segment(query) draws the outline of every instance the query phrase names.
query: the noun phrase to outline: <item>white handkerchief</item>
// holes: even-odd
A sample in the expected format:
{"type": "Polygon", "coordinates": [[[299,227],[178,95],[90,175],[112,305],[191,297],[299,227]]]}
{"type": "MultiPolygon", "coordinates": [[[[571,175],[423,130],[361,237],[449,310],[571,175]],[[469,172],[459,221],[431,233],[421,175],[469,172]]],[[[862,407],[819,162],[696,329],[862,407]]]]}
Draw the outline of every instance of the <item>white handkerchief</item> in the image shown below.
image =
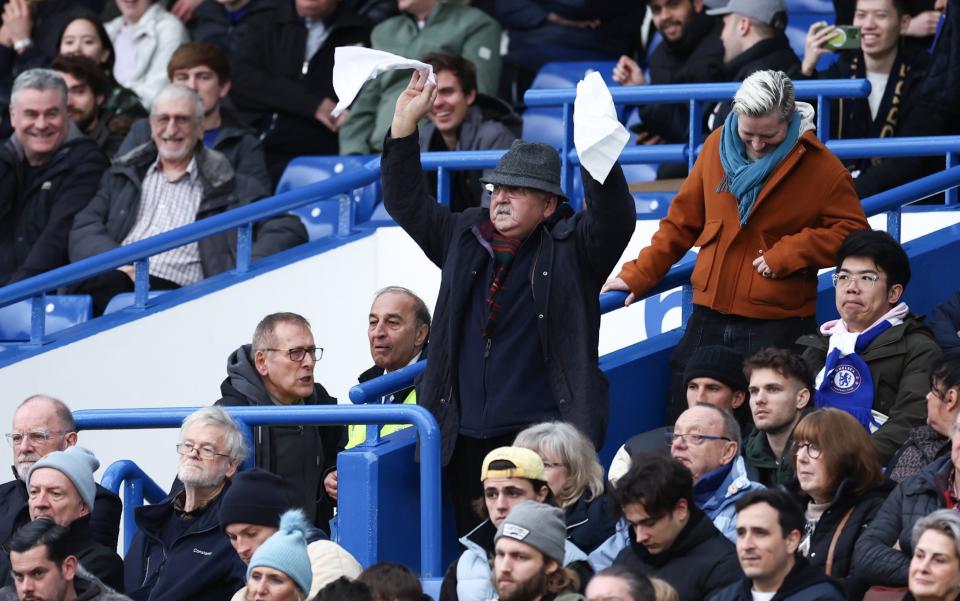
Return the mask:
{"type": "Polygon", "coordinates": [[[594,179],[603,183],[630,137],[625,127],[618,121],[612,97],[599,72],[593,71],[577,84],[577,92],[574,104],[574,143],[582,165],[594,179]]]}
{"type": "Polygon", "coordinates": [[[339,100],[332,113],[333,118],[339,116],[354,100],[365,82],[370,79],[375,79],[379,74],[390,70],[403,69],[427,69],[429,73],[429,81],[435,83],[436,79],[433,73],[432,66],[417,60],[409,59],[390,53],[358,46],[344,46],[335,48],[335,61],[332,77],[333,86],[339,100]]]}

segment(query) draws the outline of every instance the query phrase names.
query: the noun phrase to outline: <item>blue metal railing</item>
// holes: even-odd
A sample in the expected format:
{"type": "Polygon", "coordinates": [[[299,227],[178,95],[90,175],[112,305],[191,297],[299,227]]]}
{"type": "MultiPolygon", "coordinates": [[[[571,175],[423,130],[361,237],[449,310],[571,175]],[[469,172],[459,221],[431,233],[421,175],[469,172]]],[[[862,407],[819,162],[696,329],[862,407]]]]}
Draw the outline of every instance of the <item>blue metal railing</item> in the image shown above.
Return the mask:
{"type": "MultiPolygon", "coordinates": [[[[363,168],[345,172],[327,180],[285,193],[89,258],[13,284],[0,289],[0,307],[32,298],[30,345],[42,345],[45,341],[45,293],[127,264],[136,265],[134,310],[142,310],[147,306],[149,295],[149,256],[237,228],[237,264],[234,274],[249,271],[252,242],[252,224],[257,222],[370,183],[379,178],[379,159],[374,159],[363,168]]],[[[899,138],[829,141],[827,147],[838,148],[844,158],[879,156],[928,155],[945,154],[948,167],[956,164],[955,155],[960,152],[960,136],[936,138],[899,138]]],[[[739,83],[613,87],[611,93],[616,103],[646,103],[689,102],[692,108],[691,121],[699,123],[699,107],[702,102],[727,100],[732,97],[739,83]]],[[[425,169],[438,169],[438,199],[449,200],[449,172],[458,169],[475,169],[493,166],[505,150],[470,152],[424,153],[421,158],[425,169]]],[[[575,89],[560,90],[529,90],[524,98],[529,106],[563,106],[565,137],[561,155],[565,190],[572,190],[573,168],[579,161],[572,143],[572,111],[575,89]]],[[[826,124],[830,99],[845,96],[863,96],[869,92],[869,84],[864,80],[796,81],[797,98],[817,97],[819,118],[826,124]]],[[[677,161],[694,161],[700,146],[700,126],[692,127],[689,144],[627,147],[621,154],[623,164],[677,161]]],[[[948,204],[956,204],[956,190],[948,192],[948,204]]],[[[348,228],[340,227],[336,235],[345,237],[348,228]]],[[[352,207],[347,203],[341,203],[341,212],[352,207]]],[[[820,135],[824,136],[829,128],[820,126],[820,135]]]]}
{"type": "MultiPolygon", "coordinates": [[[[276,425],[332,424],[357,424],[380,425],[400,423],[413,425],[418,433],[420,444],[420,475],[421,567],[423,577],[441,576],[442,572],[440,553],[441,548],[440,435],[439,429],[433,416],[425,408],[414,405],[378,405],[366,406],[338,405],[334,406],[260,407],[234,407],[226,408],[242,427],[248,442],[253,440],[252,431],[253,426],[276,425]]],[[[78,430],[115,429],[179,428],[185,418],[199,408],[196,407],[163,408],[84,410],[74,412],[78,430]]],[[[148,499],[156,499],[158,494],[165,496],[158,486],[143,481],[146,476],[141,470],[122,466],[114,468],[113,464],[109,470],[111,479],[104,478],[104,486],[118,492],[120,482],[130,475],[141,482],[133,485],[132,499],[143,498],[136,489],[139,485],[148,499]]],[[[125,504],[125,552],[136,529],[129,515],[133,506],[125,504]]],[[[252,452],[243,467],[253,466],[252,452]]],[[[171,448],[170,459],[174,461],[175,455],[171,448]]]]}
{"type": "MultiPolygon", "coordinates": [[[[900,240],[901,211],[903,206],[932,195],[960,186],[960,165],[922,178],[865,199],[862,202],[867,217],[887,213],[887,230],[895,239],[900,240]]],[[[421,361],[415,364],[354,386],[349,390],[349,398],[355,403],[366,403],[382,396],[394,393],[412,385],[416,376],[426,368],[427,361],[421,361]]],[[[694,264],[684,264],[672,268],[656,287],[646,294],[643,299],[652,297],[682,285],[681,323],[685,324],[692,310],[692,291],[689,280],[694,264]]],[[[601,314],[605,314],[621,308],[627,296],[626,292],[608,292],[600,295],[601,314]]]]}

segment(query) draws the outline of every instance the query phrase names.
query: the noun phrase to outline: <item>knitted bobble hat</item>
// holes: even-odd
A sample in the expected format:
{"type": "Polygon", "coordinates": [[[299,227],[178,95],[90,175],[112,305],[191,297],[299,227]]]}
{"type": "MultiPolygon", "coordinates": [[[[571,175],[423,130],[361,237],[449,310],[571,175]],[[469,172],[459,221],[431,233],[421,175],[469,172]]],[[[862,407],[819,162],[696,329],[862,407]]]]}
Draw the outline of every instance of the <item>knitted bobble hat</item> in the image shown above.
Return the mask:
{"type": "Polygon", "coordinates": [[[302,509],[290,509],[281,516],[279,530],[267,539],[254,553],[247,570],[247,580],[255,567],[269,567],[284,573],[294,581],[305,595],[310,591],[312,583],[312,571],[307,549],[306,535],[310,529],[302,509]]]}

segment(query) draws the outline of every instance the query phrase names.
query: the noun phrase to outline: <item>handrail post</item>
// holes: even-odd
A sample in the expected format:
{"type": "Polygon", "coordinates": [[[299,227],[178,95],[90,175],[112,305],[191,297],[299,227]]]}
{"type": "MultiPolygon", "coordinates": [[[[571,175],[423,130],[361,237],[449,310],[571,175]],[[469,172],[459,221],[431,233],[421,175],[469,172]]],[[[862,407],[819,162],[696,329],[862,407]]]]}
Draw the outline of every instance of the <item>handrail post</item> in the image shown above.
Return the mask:
{"type": "Polygon", "coordinates": [[[900,243],[901,240],[901,215],[902,209],[899,207],[897,208],[886,212],[887,217],[886,232],[900,243]]]}
{"type": "Polygon", "coordinates": [[[149,295],[150,290],[149,275],[149,257],[145,257],[134,262],[135,271],[134,286],[134,307],[141,310],[145,308],[149,295]]]}
{"type": "MultiPolygon", "coordinates": [[[[565,194],[569,197],[573,191],[574,171],[569,158],[571,150],[574,146],[573,141],[573,102],[565,102],[563,105],[563,143],[560,154],[561,162],[561,171],[562,187],[565,194]]],[[[571,198],[571,202],[575,211],[581,210],[581,204],[580,200],[571,198]]]]}
{"type": "Polygon", "coordinates": [[[689,102],[689,113],[690,117],[688,138],[689,142],[688,165],[688,170],[692,172],[697,156],[696,149],[699,145],[701,140],[701,132],[702,110],[700,102],[692,98],[689,102]]]}
{"type": "Polygon", "coordinates": [[[821,142],[826,143],[830,138],[830,99],[822,95],[817,95],[817,134],[821,142]]]}
{"type": "Polygon", "coordinates": [[[340,238],[347,237],[352,233],[356,210],[356,206],[349,194],[341,194],[339,197],[338,212],[338,218],[336,236],[340,238]]]}
{"type": "Polygon", "coordinates": [[[249,222],[242,225],[237,228],[237,256],[235,273],[244,273],[249,270],[251,261],[252,245],[252,241],[253,235],[252,230],[253,224],[249,222]]]}
{"type": "Polygon", "coordinates": [[[31,325],[30,344],[42,345],[45,334],[46,298],[46,293],[41,293],[32,297],[31,304],[31,325]]]}
{"type": "MultiPolygon", "coordinates": [[[[945,191],[945,205],[950,206],[954,206],[958,205],[958,190],[956,186],[954,186],[945,191]]],[[[957,157],[955,152],[947,152],[945,159],[947,169],[958,165],[957,157]]]]}
{"type": "MultiPolygon", "coordinates": [[[[124,481],[123,507],[141,507],[144,503],[144,483],[138,478],[129,478],[124,481]]],[[[132,511],[123,511],[123,517],[124,535],[123,546],[124,556],[128,552],[137,529],[135,518],[135,513],[132,511]]]]}
{"type": "Polygon", "coordinates": [[[437,169],[437,203],[450,206],[451,202],[450,196],[451,192],[451,187],[450,174],[447,167],[439,166],[437,169]]]}

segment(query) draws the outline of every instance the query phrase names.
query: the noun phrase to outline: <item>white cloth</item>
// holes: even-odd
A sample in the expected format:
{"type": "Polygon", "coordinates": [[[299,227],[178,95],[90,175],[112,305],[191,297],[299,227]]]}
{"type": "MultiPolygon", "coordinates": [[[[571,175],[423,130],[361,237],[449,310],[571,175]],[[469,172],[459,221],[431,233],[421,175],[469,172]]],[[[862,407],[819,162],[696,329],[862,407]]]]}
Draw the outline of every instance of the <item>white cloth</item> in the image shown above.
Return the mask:
{"type": "Polygon", "coordinates": [[[349,107],[366,81],[374,79],[381,73],[392,70],[405,69],[428,69],[428,82],[437,83],[431,66],[418,60],[408,59],[391,53],[358,46],[344,46],[335,48],[335,60],[332,77],[333,86],[339,100],[331,115],[336,117],[349,107]]]}
{"type": "Polygon", "coordinates": [[[603,183],[627,142],[630,134],[617,118],[615,107],[610,93],[599,72],[593,71],[577,84],[577,92],[574,104],[574,143],[582,165],[594,179],[603,183]]]}
{"type": "Polygon", "coordinates": [[[760,592],[751,589],[752,601],[771,601],[778,591],[768,592],[760,592]]]}

